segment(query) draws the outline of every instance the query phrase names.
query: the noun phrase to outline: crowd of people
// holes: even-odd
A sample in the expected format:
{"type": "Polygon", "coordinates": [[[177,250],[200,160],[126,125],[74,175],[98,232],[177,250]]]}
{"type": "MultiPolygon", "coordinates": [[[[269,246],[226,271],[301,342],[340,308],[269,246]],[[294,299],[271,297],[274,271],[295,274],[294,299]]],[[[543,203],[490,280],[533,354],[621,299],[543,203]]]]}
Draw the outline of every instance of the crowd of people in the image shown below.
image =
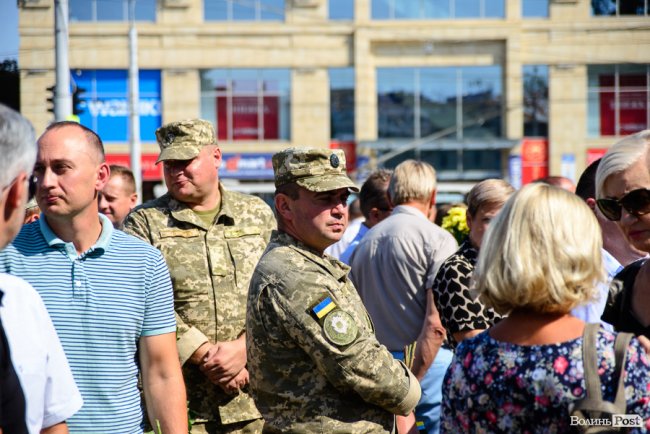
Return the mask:
{"type": "Polygon", "coordinates": [[[602,159],[586,168],[573,194],[563,179],[548,178],[516,190],[503,180],[491,179],[477,183],[466,197],[468,236],[459,241],[435,223],[437,183],[435,168],[423,161],[406,160],[393,169],[373,172],[359,189],[348,176],[342,150],[291,147],[272,157],[276,191],[272,208],[259,198],[228,190],[218,179],[222,156],[211,123],[198,119],[170,122],[156,131],[167,194],[138,206],[134,179],[128,168],[107,165],[100,136],[74,121],[52,123],[37,139],[30,123],[13,110],[0,105],[0,357],[0,433],[143,433],[146,424],[154,433],[368,433],[509,432],[554,433],[582,431],[623,416],[634,433],[650,432],[650,260],[650,130],[630,136],[613,145],[602,159]]]}

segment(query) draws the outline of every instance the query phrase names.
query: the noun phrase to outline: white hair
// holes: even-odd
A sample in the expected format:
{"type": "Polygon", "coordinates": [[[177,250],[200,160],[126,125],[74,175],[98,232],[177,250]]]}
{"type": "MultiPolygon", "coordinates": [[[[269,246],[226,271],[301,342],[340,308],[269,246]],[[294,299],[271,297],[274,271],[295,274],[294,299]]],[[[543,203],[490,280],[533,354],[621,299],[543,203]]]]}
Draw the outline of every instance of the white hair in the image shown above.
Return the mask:
{"type": "Polygon", "coordinates": [[[602,198],[605,183],[610,176],[621,172],[627,169],[642,158],[648,156],[648,151],[650,148],[650,130],[645,130],[626,137],[611,146],[601,160],[596,173],[596,198],[602,198]]]}
{"type": "Polygon", "coordinates": [[[0,156],[0,187],[4,188],[10,184],[21,172],[31,173],[36,159],[37,149],[35,134],[34,129],[30,122],[16,111],[0,103],[0,156]]]}

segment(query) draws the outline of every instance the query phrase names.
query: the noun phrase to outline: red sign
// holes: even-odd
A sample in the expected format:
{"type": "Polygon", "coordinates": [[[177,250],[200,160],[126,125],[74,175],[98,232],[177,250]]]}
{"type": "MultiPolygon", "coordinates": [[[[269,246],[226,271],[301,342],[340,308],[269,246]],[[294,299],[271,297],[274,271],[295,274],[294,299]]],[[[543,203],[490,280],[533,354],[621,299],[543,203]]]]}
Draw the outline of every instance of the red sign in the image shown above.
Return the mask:
{"type": "Polygon", "coordinates": [[[229,111],[229,97],[220,95],[216,98],[217,114],[218,140],[230,140],[230,130],[229,119],[232,123],[232,140],[255,140],[259,139],[270,140],[277,140],[279,136],[279,99],[275,96],[266,96],[261,99],[256,96],[234,96],[230,99],[231,103],[229,111]],[[260,116],[260,102],[262,102],[262,116],[260,116]]]}
{"type": "MultiPolygon", "coordinates": [[[[162,164],[158,165],[155,164],[159,154],[143,154],[141,158],[142,181],[159,181],[163,179],[162,170],[162,164]]],[[[130,168],[130,154],[106,154],[106,161],[109,165],[113,164],[125,166],[130,168]]]]}
{"type": "MultiPolygon", "coordinates": [[[[619,131],[616,131],[616,94],[613,90],[600,92],[600,136],[627,135],[639,132],[647,127],[647,87],[645,75],[619,75],[618,104],[618,111],[619,131]]],[[[599,75],[599,87],[604,88],[615,89],[615,76],[611,74],[599,75]]]]}
{"type": "Polygon", "coordinates": [[[603,157],[607,150],[607,148],[591,148],[587,149],[587,167],[595,161],[603,157]]]}
{"type": "Polygon", "coordinates": [[[346,162],[346,171],[349,173],[356,169],[357,164],[356,147],[356,142],[352,141],[334,141],[330,143],[330,149],[341,149],[344,151],[346,162]]]}
{"type": "Polygon", "coordinates": [[[539,138],[524,138],[521,145],[522,173],[522,186],[534,180],[548,176],[548,140],[539,138]]]}

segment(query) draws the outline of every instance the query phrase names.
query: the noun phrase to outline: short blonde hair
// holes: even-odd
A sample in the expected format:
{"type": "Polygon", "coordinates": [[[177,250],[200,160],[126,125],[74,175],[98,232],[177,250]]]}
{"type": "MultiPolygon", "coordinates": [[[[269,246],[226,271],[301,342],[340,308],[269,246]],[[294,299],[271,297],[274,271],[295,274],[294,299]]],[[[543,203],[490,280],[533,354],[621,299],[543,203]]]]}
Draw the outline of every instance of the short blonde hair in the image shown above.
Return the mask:
{"type": "Polygon", "coordinates": [[[471,189],[467,195],[467,202],[468,212],[471,216],[475,216],[479,209],[485,206],[502,206],[514,192],[515,190],[507,181],[500,179],[487,179],[478,183],[471,189]]]}
{"type": "Polygon", "coordinates": [[[428,201],[435,190],[437,185],[435,169],[429,164],[423,161],[409,160],[405,160],[396,167],[390,181],[388,191],[393,205],[399,205],[411,201],[415,201],[419,202],[428,201]]]}
{"type": "MultiPolygon", "coordinates": [[[[603,192],[605,183],[610,176],[624,171],[643,157],[649,158],[650,142],[650,130],[644,130],[632,135],[625,137],[610,147],[601,160],[596,173],[596,198],[603,198],[603,192]]],[[[650,169],[650,160],[648,163],[650,169]]]]}
{"type": "Polygon", "coordinates": [[[593,212],[578,196],[556,187],[540,183],[534,183],[526,186],[512,196],[489,227],[482,245],[474,275],[475,287],[484,303],[503,315],[517,308],[527,309],[540,313],[567,313],[579,304],[593,299],[596,295],[595,285],[605,280],[601,255],[602,240],[600,229],[593,212]]]}

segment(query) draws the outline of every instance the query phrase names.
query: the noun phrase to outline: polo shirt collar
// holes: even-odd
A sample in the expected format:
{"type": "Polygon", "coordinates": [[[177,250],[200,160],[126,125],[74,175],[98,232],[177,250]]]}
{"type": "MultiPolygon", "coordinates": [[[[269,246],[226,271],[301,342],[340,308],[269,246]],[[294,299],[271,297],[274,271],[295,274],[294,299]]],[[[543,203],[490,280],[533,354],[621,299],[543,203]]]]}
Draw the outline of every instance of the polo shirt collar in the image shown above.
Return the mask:
{"type": "Polygon", "coordinates": [[[73,243],[61,240],[51,229],[48,225],[45,218],[40,218],[38,221],[40,230],[45,240],[50,247],[57,248],[64,248],[67,254],[71,259],[75,259],[79,256],[84,256],[95,251],[102,253],[108,249],[114,229],[112,224],[108,218],[102,214],[98,214],[102,227],[102,228],[99,238],[93,246],[81,255],[78,255],[73,243]]]}

